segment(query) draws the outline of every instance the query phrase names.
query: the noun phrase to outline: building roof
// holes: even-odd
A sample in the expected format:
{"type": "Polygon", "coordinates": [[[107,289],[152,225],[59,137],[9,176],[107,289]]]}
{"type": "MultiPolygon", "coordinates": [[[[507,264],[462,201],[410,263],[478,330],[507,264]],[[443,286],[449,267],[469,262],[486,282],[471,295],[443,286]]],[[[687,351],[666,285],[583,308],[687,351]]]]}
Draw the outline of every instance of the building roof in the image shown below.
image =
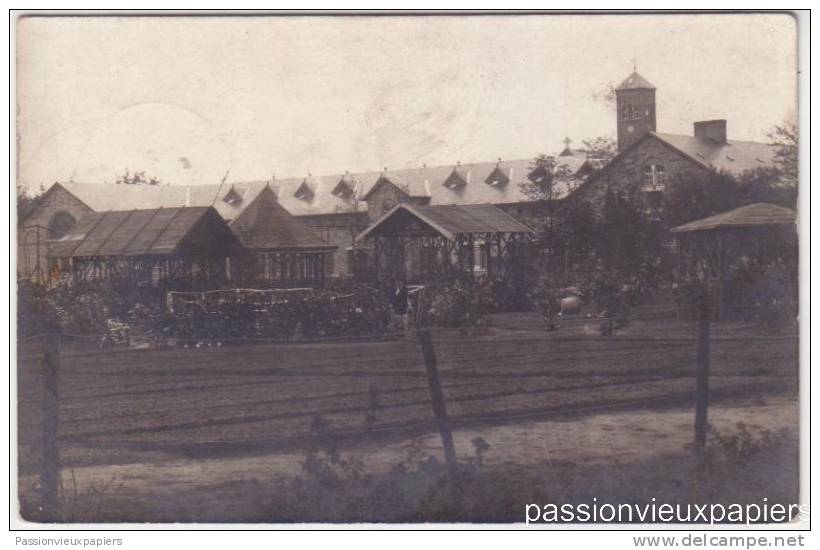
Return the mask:
{"type": "Polygon", "coordinates": [[[258,250],[298,250],[311,249],[332,250],[337,248],[323,240],[312,228],[289,213],[279,202],[275,194],[270,187],[265,187],[247,207],[239,217],[232,221],[230,225],[231,229],[247,248],[258,250]]]}
{"type": "Polygon", "coordinates": [[[125,184],[63,182],[56,184],[63,187],[96,212],[115,210],[121,210],[125,208],[146,209],[188,207],[204,207],[213,206],[225,220],[230,220],[237,216],[265,186],[267,182],[257,182],[216,185],[191,185],[187,186],[169,185],[137,185],[125,184]]]}
{"type": "Polygon", "coordinates": [[[724,171],[735,176],[756,168],[775,166],[776,146],[759,142],[728,140],[724,144],[711,139],[683,135],[649,132],[622,150],[609,162],[588,176],[583,182],[583,187],[589,187],[615,167],[619,165],[620,161],[647,140],[655,139],[704,168],[717,171],[724,171]]]}
{"type": "Polygon", "coordinates": [[[642,76],[635,70],[631,75],[624,80],[615,90],[644,89],[648,89],[655,90],[655,86],[642,76]]]}
{"type": "MultiPolygon", "coordinates": [[[[508,161],[459,164],[456,172],[465,180],[465,185],[447,188],[444,184],[454,171],[455,165],[400,169],[383,172],[338,173],[329,175],[204,185],[132,185],[126,184],[63,182],[56,184],[63,187],[96,212],[128,208],[143,209],[203,206],[213,206],[226,222],[236,219],[264,188],[270,186],[277,196],[279,204],[295,216],[330,214],[342,212],[366,212],[366,205],[357,201],[356,197],[364,197],[386,178],[402,189],[406,189],[411,196],[426,197],[430,204],[453,204],[512,203],[530,200],[520,187],[530,170],[534,159],[508,161]],[[498,166],[511,180],[505,185],[491,185],[485,181],[498,166]],[[338,192],[341,181],[352,190],[352,194],[338,192]],[[299,193],[300,190],[310,189],[310,193],[299,193]]],[[[588,162],[584,151],[574,151],[572,156],[555,157],[561,165],[566,165],[573,174],[588,162]]],[[[569,182],[558,186],[558,198],[568,195],[574,188],[574,184],[569,182]]]]}
{"type": "Polygon", "coordinates": [[[206,248],[215,241],[223,238],[234,244],[236,239],[220,216],[211,207],[181,207],[118,211],[93,212],[83,217],[64,237],[49,244],[49,257],[95,257],[157,255],[180,254],[187,245],[198,245],[192,248],[206,248]],[[194,235],[195,227],[201,228],[206,234],[194,235]]]}
{"type": "Polygon", "coordinates": [[[775,145],[759,142],[728,140],[724,144],[711,139],[698,138],[693,136],[661,133],[651,133],[657,138],[681,152],[705,167],[718,171],[725,171],[734,175],[738,175],[752,169],[774,165],[776,149],[775,145]]]}
{"type": "MultiPolygon", "coordinates": [[[[365,201],[377,187],[386,182],[391,183],[412,197],[421,197],[427,199],[429,205],[507,204],[531,201],[520,185],[526,182],[533,166],[533,159],[520,159],[518,160],[460,164],[406,169],[390,170],[378,174],[365,189],[362,197],[365,201]],[[489,182],[491,175],[499,169],[509,180],[501,185],[494,185],[489,182]],[[453,181],[463,180],[464,184],[452,185],[453,181]]],[[[559,166],[565,165],[572,174],[576,173],[588,160],[583,152],[577,151],[571,156],[562,156],[554,157],[559,166]]],[[[554,191],[556,199],[564,198],[570,194],[580,182],[572,181],[557,182],[554,191]]]]}
{"type": "Polygon", "coordinates": [[[791,209],[768,203],[754,203],[702,219],[693,221],[669,230],[674,233],[684,233],[698,231],[706,231],[724,228],[751,227],[781,225],[793,225],[796,221],[796,212],[791,209]]]}
{"type": "Polygon", "coordinates": [[[467,234],[494,233],[532,233],[532,230],[492,204],[456,205],[414,205],[402,203],[397,205],[370,226],[358,236],[357,240],[363,239],[369,235],[380,232],[399,218],[418,220],[436,232],[453,241],[457,236],[467,234]]]}

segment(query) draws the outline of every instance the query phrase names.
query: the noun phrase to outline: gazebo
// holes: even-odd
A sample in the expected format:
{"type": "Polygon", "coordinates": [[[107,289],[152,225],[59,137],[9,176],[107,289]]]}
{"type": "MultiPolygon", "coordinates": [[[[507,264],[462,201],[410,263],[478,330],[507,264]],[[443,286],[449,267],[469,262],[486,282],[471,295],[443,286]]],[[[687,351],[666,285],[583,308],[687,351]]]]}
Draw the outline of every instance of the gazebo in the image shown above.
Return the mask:
{"type": "Polygon", "coordinates": [[[464,205],[421,205],[402,203],[392,208],[357,237],[359,243],[366,242],[372,244],[372,265],[378,279],[387,281],[400,278],[410,282],[428,282],[446,273],[464,273],[470,276],[489,274],[506,277],[513,269],[515,259],[526,252],[526,246],[533,235],[532,230],[495,206],[488,204],[464,205]]]}
{"type": "Polygon", "coordinates": [[[749,257],[760,257],[761,253],[773,250],[779,255],[774,261],[787,264],[796,259],[795,233],[796,212],[791,209],[767,203],[755,203],[682,225],[669,230],[677,237],[679,275],[699,281],[700,290],[695,299],[698,312],[697,345],[696,349],[697,365],[696,399],[694,425],[694,449],[700,460],[704,455],[708,426],[710,351],[710,318],[714,314],[717,319],[723,318],[724,292],[730,253],[734,258],[749,257]],[[795,254],[795,258],[788,258],[788,254],[795,254]]]}
{"type": "Polygon", "coordinates": [[[713,284],[715,291],[715,317],[721,318],[724,305],[725,286],[729,264],[734,259],[742,257],[758,258],[773,251],[779,255],[778,261],[796,253],[796,212],[791,209],[768,203],[755,203],[684,224],[669,231],[677,236],[678,270],[680,276],[697,276],[713,284]],[[786,246],[770,246],[774,241],[786,246]]]}

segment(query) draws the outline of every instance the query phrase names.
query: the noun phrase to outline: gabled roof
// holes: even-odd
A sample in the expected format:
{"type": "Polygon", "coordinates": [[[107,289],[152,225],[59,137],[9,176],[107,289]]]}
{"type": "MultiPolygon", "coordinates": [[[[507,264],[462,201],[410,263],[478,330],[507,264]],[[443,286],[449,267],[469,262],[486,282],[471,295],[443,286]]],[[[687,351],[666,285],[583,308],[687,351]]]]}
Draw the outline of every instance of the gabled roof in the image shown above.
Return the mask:
{"type": "Polygon", "coordinates": [[[211,241],[215,238],[227,238],[232,244],[237,242],[225,223],[212,207],[184,207],[141,210],[94,212],[85,216],[62,238],[49,244],[49,257],[99,257],[153,255],[167,255],[180,253],[186,245],[211,241]],[[206,235],[193,235],[194,227],[204,228],[206,235]]]}
{"type": "Polygon", "coordinates": [[[656,89],[654,85],[638,73],[635,71],[620,84],[616,89],[616,91],[635,89],[648,89],[652,90],[656,89]]]}
{"type": "Polygon", "coordinates": [[[469,174],[466,178],[459,172],[459,166],[455,166],[447,179],[443,183],[444,186],[449,189],[458,189],[467,185],[467,179],[469,178],[469,174]]]}
{"type": "Polygon", "coordinates": [[[705,139],[683,135],[649,132],[620,151],[612,160],[589,176],[584,182],[583,186],[588,187],[619,165],[622,159],[641,146],[645,141],[654,139],[706,169],[725,172],[737,176],[749,170],[762,167],[771,167],[775,165],[776,147],[767,143],[729,140],[725,143],[720,143],[711,139],[705,139]]]}
{"type": "Polygon", "coordinates": [[[495,187],[507,185],[510,181],[508,174],[500,167],[500,160],[495,168],[487,177],[484,181],[488,184],[495,187]]]}
{"type": "Polygon", "coordinates": [[[221,200],[224,202],[232,205],[237,204],[243,200],[242,195],[235,190],[232,184],[229,190],[221,200]]]}
{"type": "Polygon", "coordinates": [[[124,210],[125,208],[144,209],[185,207],[202,207],[213,206],[224,220],[230,220],[237,216],[265,186],[268,182],[261,181],[245,183],[182,186],[172,185],[138,185],[103,183],[86,183],[68,182],[55,184],[63,187],[96,212],[124,210]],[[222,199],[232,194],[238,195],[242,200],[227,202],[222,199]]]}
{"type": "Polygon", "coordinates": [[[300,200],[311,201],[315,195],[315,193],[309,182],[306,177],[299,186],[294,193],[294,197],[300,200]]]}
{"type": "Polygon", "coordinates": [[[265,187],[241,215],[230,224],[231,229],[247,248],[257,250],[298,250],[311,249],[330,250],[338,248],[326,242],[309,226],[292,215],[283,207],[279,203],[276,195],[270,187],[265,187]]]}
{"type": "Polygon", "coordinates": [[[749,227],[783,225],[793,225],[796,221],[796,212],[791,209],[768,203],[755,203],[692,222],[670,229],[671,233],[683,233],[697,231],[705,231],[723,228],[738,227],[749,227]]]}
{"type": "Polygon", "coordinates": [[[526,234],[534,231],[492,204],[462,205],[413,205],[402,203],[396,206],[371,225],[356,238],[358,240],[366,238],[370,234],[379,232],[380,228],[389,224],[392,218],[409,215],[426,225],[431,229],[450,240],[454,240],[458,235],[469,234],[496,233],[517,233],[526,234]]]}
{"type": "Polygon", "coordinates": [[[731,140],[722,143],[709,139],[697,138],[693,136],[661,133],[654,133],[654,136],[706,167],[718,171],[725,171],[734,175],[738,175],[746,171],[762,167],[772,166],[774,162],[776,147],[767,143],[731,140]]]}
{"type": "Polygon", "coordinates": [[[335,196],[345,198],[350,198],[356,193],[356,182],[346,173],[338,182],[331,192],[335,196]]]}

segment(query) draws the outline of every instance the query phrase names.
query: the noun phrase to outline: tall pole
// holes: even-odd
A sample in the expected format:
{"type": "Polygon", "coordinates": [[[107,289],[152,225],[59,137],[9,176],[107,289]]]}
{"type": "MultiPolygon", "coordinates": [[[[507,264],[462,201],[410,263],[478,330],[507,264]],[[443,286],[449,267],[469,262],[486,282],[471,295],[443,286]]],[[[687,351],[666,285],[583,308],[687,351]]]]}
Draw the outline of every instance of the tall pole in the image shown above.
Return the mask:
{"type": "Polygon", "coordinates": [[[58,386],[60,354],[59,350],[60,336],[59,332],[52,329],[46,336],[46,346],[43,377],[43,414],[42,439],[43,449],[41,469],[42,512],[46,521],[53,522],[58,520],[59,512],[59,493],[60,475],[58,437],[59,426],[58,395],[58,386]]]}
{"type": "Polygon", "coordinates": [[[455,450],[454,442],[447,415],[445,402],[441,388],[437,366],[437,360],[429,330],[418,330],[417,335],[423,357],[427,375],[433,411],[442,441],[446,461],[454,482],[457,478],[458,463],[455,450]]]}
{"type": "Polygon", "coordinates": [[[701,289],[698,312],[697,363],[697,375],[694,448],[697,456],[702,458],[705,447],[708,425],[709,385],[710,353],[710,310],[708,285],[701,289]]]}

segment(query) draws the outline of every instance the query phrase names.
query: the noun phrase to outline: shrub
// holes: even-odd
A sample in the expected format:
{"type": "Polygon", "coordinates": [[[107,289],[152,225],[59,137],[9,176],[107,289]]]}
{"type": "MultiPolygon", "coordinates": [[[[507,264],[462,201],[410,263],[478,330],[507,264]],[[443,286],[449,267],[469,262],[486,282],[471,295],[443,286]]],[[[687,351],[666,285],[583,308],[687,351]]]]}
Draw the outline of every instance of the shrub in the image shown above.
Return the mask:
{"type": "Polygon", "coordinates": [[[472,281],[465,278],[452,278],[452,279],[427,285],[419,299],[418,322],[424,326],[434,326],[452,328],[458,328],[462,327],[475,328],[486,324],[488,314],[491,310],[492,298],[491,288],[485,281],[472,281]]]}
{"type": "Polygon", "coordinates": [[[254,295],[249,298],[243,296],[241,291],[216,291],[206,294],[206,300],[196,300],[176,305],[172,313],[173,323],[172,335],[184,341],[205,340],[223,341],[227,340],[313,338],[374,335],[383,333],[389,320],[389,309],[386,301],[380,293],[367,287],[358,287],[354,292],[345,294],[327,290],[283,291],[270,291],[254,295]]]}

